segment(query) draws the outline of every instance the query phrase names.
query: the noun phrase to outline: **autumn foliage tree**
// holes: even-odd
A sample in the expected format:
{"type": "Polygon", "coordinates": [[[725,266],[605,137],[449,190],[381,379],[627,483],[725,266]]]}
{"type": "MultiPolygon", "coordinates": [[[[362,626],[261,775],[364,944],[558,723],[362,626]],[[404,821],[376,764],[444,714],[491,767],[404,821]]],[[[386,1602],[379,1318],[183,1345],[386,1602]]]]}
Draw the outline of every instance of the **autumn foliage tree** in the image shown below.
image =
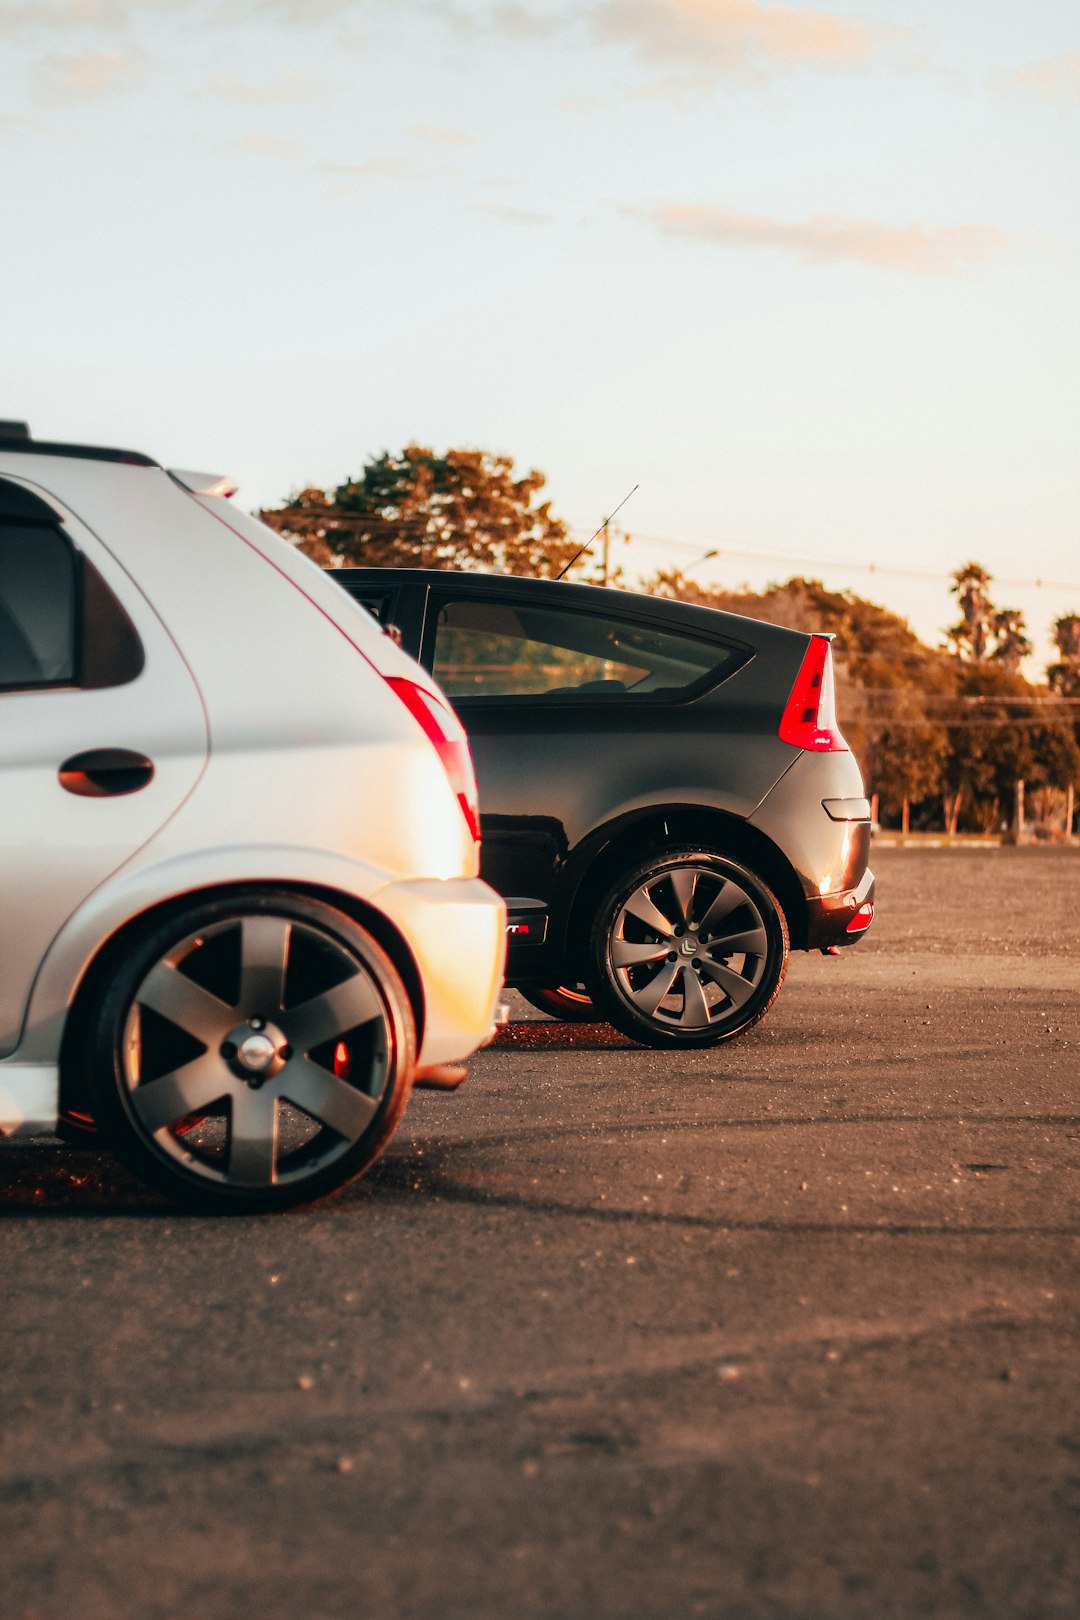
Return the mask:
{"type": "Polygon", "coordinates": [[[324,566],[420,567],[482,570],[540,577],[555,577],[570,563],[577,548],[562,522],[551,514],[549,501],[536,501],[546,482],[538,470],[515,476],[512,458],[479,450],[450,450],[442,455],[411,443],[398,453],[385,452],[367,463],[358,475],[329,492],[307,487],[283,507],[262,511],[263,520],[324,566]]]}

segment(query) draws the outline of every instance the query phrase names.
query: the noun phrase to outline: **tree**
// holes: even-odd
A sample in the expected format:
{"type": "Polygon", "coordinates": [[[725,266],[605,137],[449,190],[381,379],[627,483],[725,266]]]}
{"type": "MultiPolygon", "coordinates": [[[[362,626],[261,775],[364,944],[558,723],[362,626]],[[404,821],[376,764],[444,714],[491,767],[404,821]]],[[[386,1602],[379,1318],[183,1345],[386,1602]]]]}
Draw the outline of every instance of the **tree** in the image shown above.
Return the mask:
{"type": "Polygon", "coordinates": [[[1059,659],[1047,667],[1048,684],[1055,693],[1065,698],[1080,696],[1080,614],[1071,613],[1058,617],[1053,626],[1054,637],[1059,659]]]}
{"type": "Polygon", "coordinates": [[[478,569],[541,577],[557,576],[573,558],[578,546],[567,536],[566,526],[551,514],[549,501],[533,504],[546,479],[537,470],[515,477],[512,457],[476,450],[449,450],[444,456],[412,443],[396,454],[385,452],[366,464],[361,473],[330,493],[307,487],[283,507],[262,512],[263,520],[325,566],[352,565],[478,569]]]}
{"type": "Polygon", "coordinates": [[[1021,661],[1033,652],[1033,644],[1027,636],[1023,614],[1014,608],[994,611],[991,623],[994,636],[994,646],[991,656],[1007,673],[1014,674],[1019,672],[1021,661]]]}
{"type": "Polygon", "coordinates": [[[1017,674],[1022,662],[1034,649],[1028,638],[1023,614],[1018,609],[996,609],[988,592],[993,577],[977,563],[970,562],[954,573],[950,592],[958,597],[962,613],[961,621],[946,631],[947,638],[960,661],[977,664],[992,660],[1008,673],[1017,674]]]}
{"type": "Polygon", "coordinates": [[[958,598],[962,616],[960,621],[945,632],[959,659],[980,663],[987,657],[992,626],[993,611],[988,590],[992,576],[976,562],[970,562],[955,572],[949,592],[958,598]]]}
{"type": "Polygon", "coordinates": [[[963,793],[978,819],[989,826],[1003,805],[1010,804],[1016,782],[1023,779],[1029,787],[1064,787],[1076,779],[1080,761],[1066,706],[1029,684],[1023,677],[986,662],[980,667],[968,666],[957,687],[960,704],[949,727],[950,739],[949,779],[953,789],[963,793]]]}

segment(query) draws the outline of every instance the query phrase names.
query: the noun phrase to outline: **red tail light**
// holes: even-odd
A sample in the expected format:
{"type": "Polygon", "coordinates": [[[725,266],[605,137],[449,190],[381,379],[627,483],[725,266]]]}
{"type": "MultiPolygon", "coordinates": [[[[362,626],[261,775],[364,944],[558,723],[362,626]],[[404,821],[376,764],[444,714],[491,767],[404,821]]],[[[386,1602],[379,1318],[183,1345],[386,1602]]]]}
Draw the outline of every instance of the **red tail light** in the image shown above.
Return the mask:
{"type": "Polygon", "coordinates": [[[813,635],[792,689],[780,723],[778,734],[783,741],[799,748],[822,752],[849,751],[836,719],[833,671],[830,640],[824,635],[813,635]]]}
{"type": "Polygon", "coordinates": [[[455,717],[430,693],[412,681],[402,678],[389,678],[387,683],[406,706],[435,748],[446,772],[472,836],[477,842],[480,838],[479,806],[475,775],[467,741],[455,717]]]}
{"type": "Polygon", "coordinates": [[[847,925],[846,932],[850,934],[860,933],[870,927],[874,919],[875,909],[873,902],[868,901],[863,903],[852,916],[847,925]]]}

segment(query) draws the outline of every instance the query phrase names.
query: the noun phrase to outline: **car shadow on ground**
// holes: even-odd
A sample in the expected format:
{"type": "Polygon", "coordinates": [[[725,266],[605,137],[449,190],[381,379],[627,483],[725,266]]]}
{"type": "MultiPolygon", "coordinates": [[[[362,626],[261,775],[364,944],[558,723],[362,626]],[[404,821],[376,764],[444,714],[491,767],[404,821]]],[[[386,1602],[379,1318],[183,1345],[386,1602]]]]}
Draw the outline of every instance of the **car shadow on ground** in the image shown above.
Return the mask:
{"type": "Polygon", "coordinates": [[[74,1215],[90,1211],[99,1214],[151,1216],[176,1214],[175,1207],[136,1177],[108,1152],[91,1146],[75,1148],[49,1140],[5,1143],[0,1149],[0,1218],[35,1211],[43,1216],[74,1215]]]}

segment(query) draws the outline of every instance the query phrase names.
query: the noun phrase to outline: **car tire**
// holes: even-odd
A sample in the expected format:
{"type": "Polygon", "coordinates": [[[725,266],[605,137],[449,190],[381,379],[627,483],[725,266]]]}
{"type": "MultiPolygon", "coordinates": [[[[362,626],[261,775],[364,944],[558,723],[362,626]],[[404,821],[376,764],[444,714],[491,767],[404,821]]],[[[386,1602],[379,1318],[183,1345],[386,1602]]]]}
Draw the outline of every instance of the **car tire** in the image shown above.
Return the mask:
{"type": "Polygon", "coordinates": [[[90,1107],[103,1139],[129,1167],[175,1202],[209,1213],[245,1213],[282,1209],[326,1195],[368,1168],[388,1143],[410,1094],[416,1059],[415,1019],[407,993],[394,964],[374,939],[348,915],[325,903],[283,890],[259,888],[170,910],[140,933],[89,1017],[90,1107]]]}
{"type": "Polygon", "coordinates": [[[624,874],[612,888],[597,911],[590,941],[591,983],[598,1008],[623,1034],[644,1045],[668,1048],[710,1047],[745,1032],[766,1015],[782,985],[789,957],[789,937],[784,911],[764,881],[743,864],[718,850],[685,847],[652,856],[624,874]]]}
{"type": "Polygon", "coordinates": [[[594,1022],[603,1019],[583,984],[569,984],[552,987],[541,987],[537,986],[519,987],[519,994],[534,1007],[563,1022],[594,1022]]]}

